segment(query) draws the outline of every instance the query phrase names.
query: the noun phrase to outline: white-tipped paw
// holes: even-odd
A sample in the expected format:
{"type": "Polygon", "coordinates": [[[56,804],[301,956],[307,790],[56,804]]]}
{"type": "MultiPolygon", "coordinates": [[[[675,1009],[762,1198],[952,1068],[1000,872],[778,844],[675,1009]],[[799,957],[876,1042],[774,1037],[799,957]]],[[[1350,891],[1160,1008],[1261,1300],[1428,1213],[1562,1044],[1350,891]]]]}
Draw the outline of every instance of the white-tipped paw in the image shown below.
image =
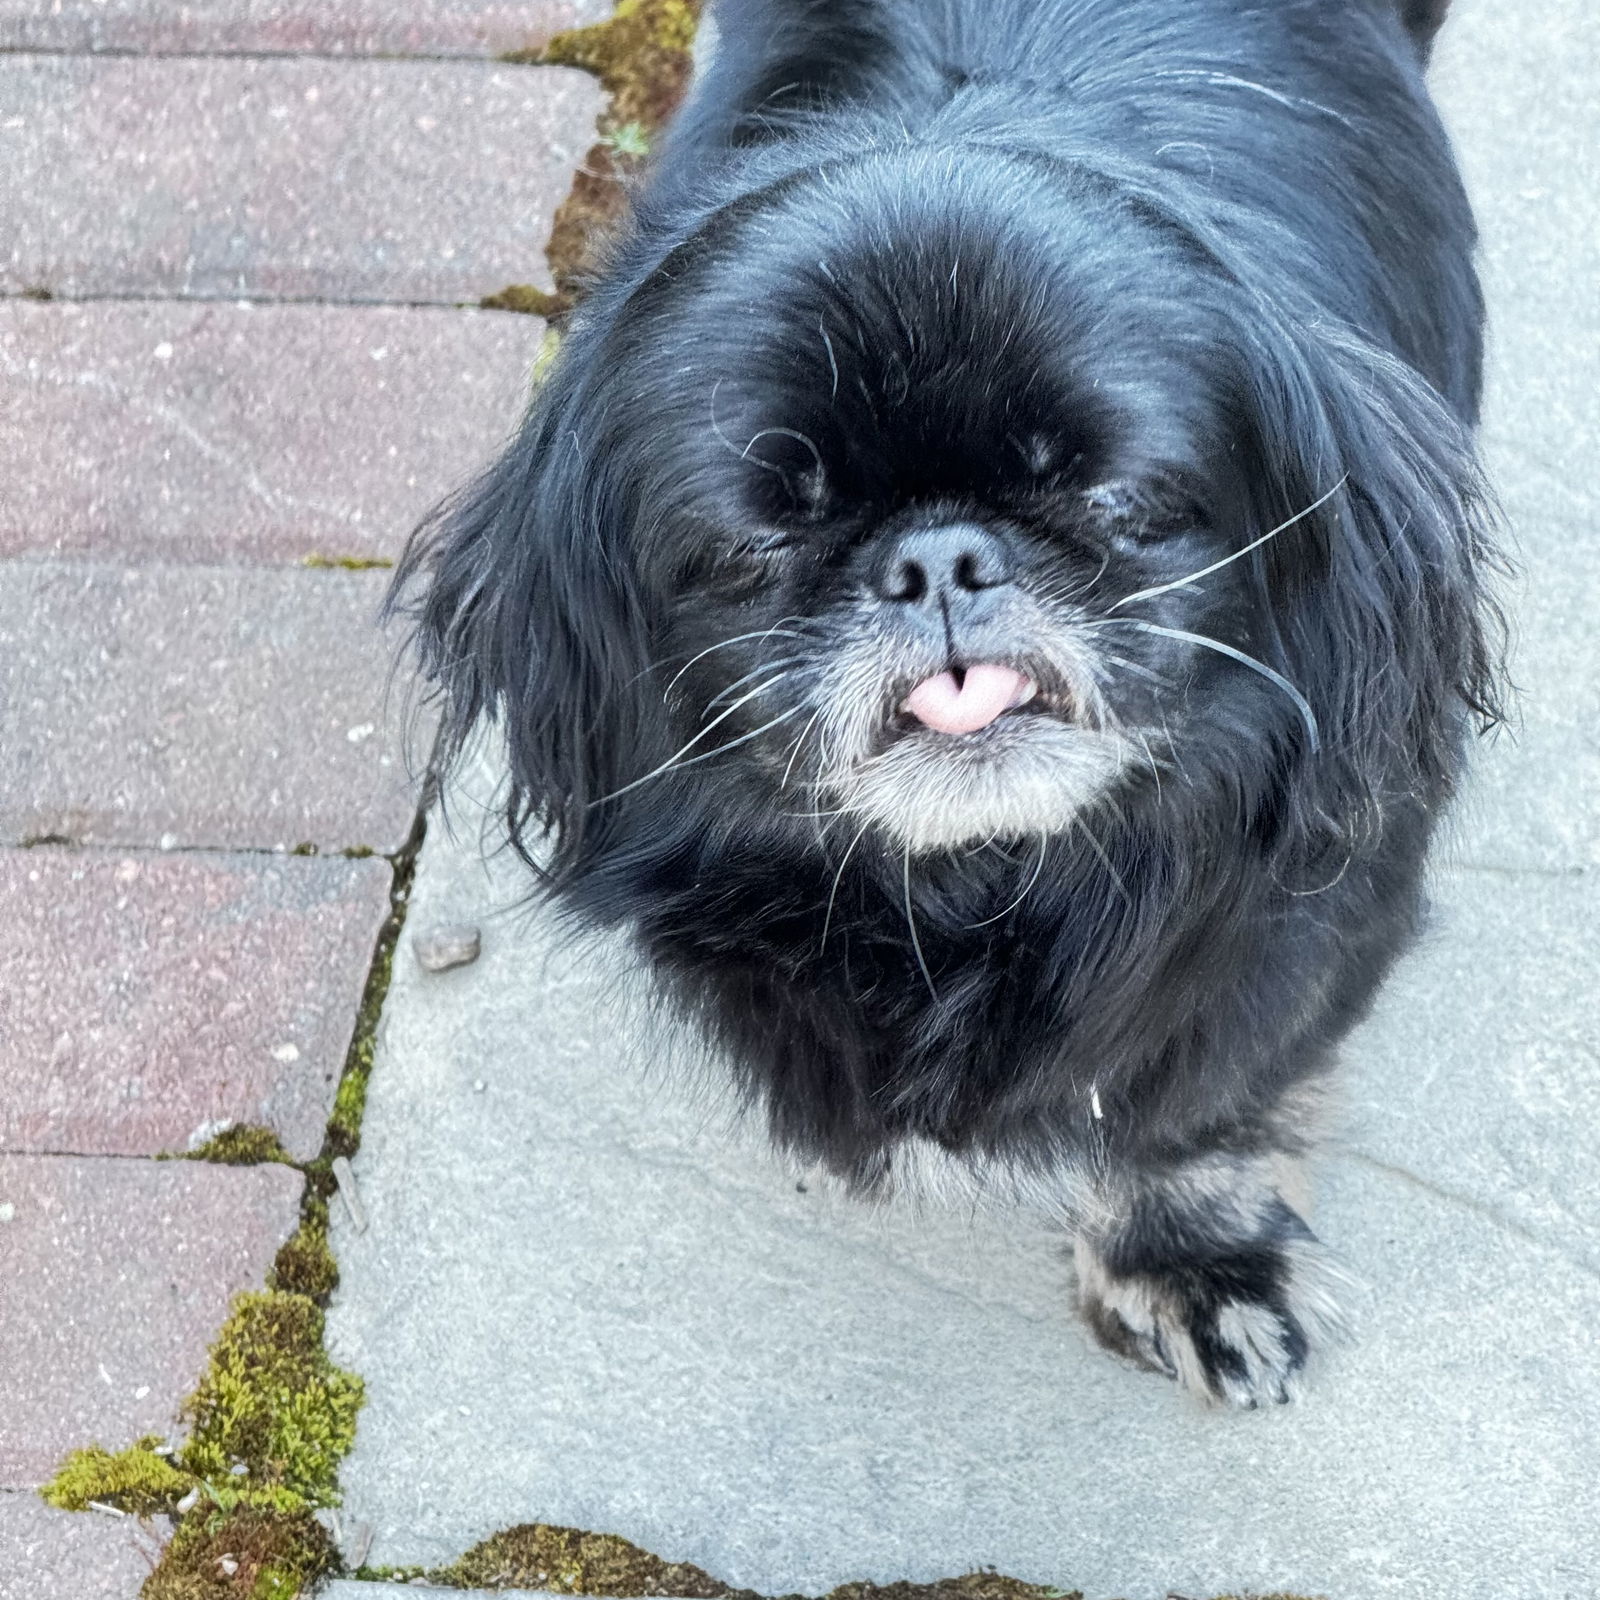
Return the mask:
{"type": "Polygon", "coordinates": [[[1286,1403],[1298,1397],[1306,1363],[1319,1349],[1343,1336],[1347,1326],[1336,1295],[1344,1276],[1318,1241],[1297,1221],[1279,1237],[1252,1239],[1202,1257],[1176,1258],[1152,1270],[1115,1273],[1099,1250],[1081,1238],[1076,1243],[1080,1310],[1099,1341],[1111,1351],[1164,1374],[1207,1401],[1245,1408],[1286,1403]]]}

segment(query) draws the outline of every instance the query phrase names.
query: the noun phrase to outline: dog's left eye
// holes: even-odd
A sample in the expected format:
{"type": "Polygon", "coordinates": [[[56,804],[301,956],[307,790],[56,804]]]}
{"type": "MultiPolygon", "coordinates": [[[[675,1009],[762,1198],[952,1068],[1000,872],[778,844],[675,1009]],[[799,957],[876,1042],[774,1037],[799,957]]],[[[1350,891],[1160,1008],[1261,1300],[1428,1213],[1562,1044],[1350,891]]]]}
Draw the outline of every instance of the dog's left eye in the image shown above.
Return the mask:
{"type": "Polygon", "coordinates": [[[1207,513],[1199,499],[1170,485],[1149,486],[1125,482],[1101,484],[1083,494],[1083,503],[1110,535],[1138,542],[1158,540],[1204,530],[1208,525],[1207,513]]]}

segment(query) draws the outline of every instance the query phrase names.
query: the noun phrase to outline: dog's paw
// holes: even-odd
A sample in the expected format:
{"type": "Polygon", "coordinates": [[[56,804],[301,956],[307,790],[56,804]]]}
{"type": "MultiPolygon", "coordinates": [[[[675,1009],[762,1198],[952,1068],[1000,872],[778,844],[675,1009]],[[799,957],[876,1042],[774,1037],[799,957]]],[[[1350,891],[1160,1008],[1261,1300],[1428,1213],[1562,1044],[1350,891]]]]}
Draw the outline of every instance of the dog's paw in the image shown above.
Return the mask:
{"type": "Polygon", "coordinates": [[[1244,1408],[1296,1400],[1307,1358],[1348,1331],[1338,1298],[1345,1276],[1314,1236],[1300,1224],[1291,1236],[1242,1242],[1232,1250],[1168,1262],[1153,1270],[1115,1273],[1092,1244],[1081,1238],[1076,1242],[1080,1310],[1097,1339],[1109,1350],[1168,1376],[1204,1400],[1244,1408]]]}

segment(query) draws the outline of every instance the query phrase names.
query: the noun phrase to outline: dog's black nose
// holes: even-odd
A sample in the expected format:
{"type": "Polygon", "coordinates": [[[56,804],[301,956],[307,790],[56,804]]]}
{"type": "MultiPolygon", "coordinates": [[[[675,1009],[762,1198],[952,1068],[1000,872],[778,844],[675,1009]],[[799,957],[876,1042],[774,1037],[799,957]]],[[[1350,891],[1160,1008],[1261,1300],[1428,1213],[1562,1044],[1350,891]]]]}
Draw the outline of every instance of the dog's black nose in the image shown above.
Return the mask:
{"type": "Polygon", "coordinates": [[[1001,537],[973,524],[957,524],[911,531],[883,541],[884,548],[878,552],[872,576],[874,590],[880,599],[917,605],[936,605],[942,597],[946,602],[1010,583],[1015,575],[1011,552],[1001,537]]]}

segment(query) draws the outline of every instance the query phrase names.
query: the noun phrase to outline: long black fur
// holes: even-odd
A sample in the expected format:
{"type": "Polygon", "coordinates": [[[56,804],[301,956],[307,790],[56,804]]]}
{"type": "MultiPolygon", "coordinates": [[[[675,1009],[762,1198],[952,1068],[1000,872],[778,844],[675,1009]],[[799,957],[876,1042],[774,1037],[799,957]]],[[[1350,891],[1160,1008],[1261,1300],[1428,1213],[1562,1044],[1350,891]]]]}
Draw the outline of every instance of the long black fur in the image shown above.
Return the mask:
{"type": "MultiPolygon", "coordinates": [[[[506,819],[575,917],[632,927],[665,987],[726,1049],[782,1144],[872,1189],[914,1139],[979,1165],[1090,1175],[1120,1223],[1099,1225],[1107,1271],[1154,1282],[1151,1249],[1189,1283],[1209,1205],[1183,1178],[1220,1159],[1236,1170],[1305,1142],[1293,1092],[1321,1075],[1417,923],[1424,851],[1458,780],[1468,724],[1497,714],[1490,512],[1473,453],[1482,325],[1470,213],[1420,72],[1444,5],[1334,0],[721,0],[718,49],[512,448],[414,542],[397,581],[454,750],[485,717],[503,726],[513,779],[506,819]],[[790,703],[785,683],[704,733],[744,676],[786,656],[786,624],[824,655],[878,543],[918,518],[999,526],[1038,586],[1069,585],[1101,626],[1086,636],[1131,666],[1109,690],[1115,712],[1167,739],[1075,828],[976,848],[912,852],[846,819],[817,819],[784,764],[804,717],[759,730],[790,703]],[[1199,584],[1113,614],[1115,602],[1230,555],[1327,495],[1317,510],[1199,584]],[[1130,617],[1231,642],[1292,683],[1304,704],[1236,659],[1128,625],[1130,617]]],[[[1196,1326],[1203,1387],[1222,1394],[1250,1362],[1196,1326]]],[[[1287,1236],[1274,1190],[1233,1255],[1277,1251],[1287,1236]]],[[[1285,1311],[1281,1366],[1299,1368],[1306,1330],[1285,1311]]],[[[1145,1356],[1186,1376],[1158,1326],[1145,1356]]]]}

